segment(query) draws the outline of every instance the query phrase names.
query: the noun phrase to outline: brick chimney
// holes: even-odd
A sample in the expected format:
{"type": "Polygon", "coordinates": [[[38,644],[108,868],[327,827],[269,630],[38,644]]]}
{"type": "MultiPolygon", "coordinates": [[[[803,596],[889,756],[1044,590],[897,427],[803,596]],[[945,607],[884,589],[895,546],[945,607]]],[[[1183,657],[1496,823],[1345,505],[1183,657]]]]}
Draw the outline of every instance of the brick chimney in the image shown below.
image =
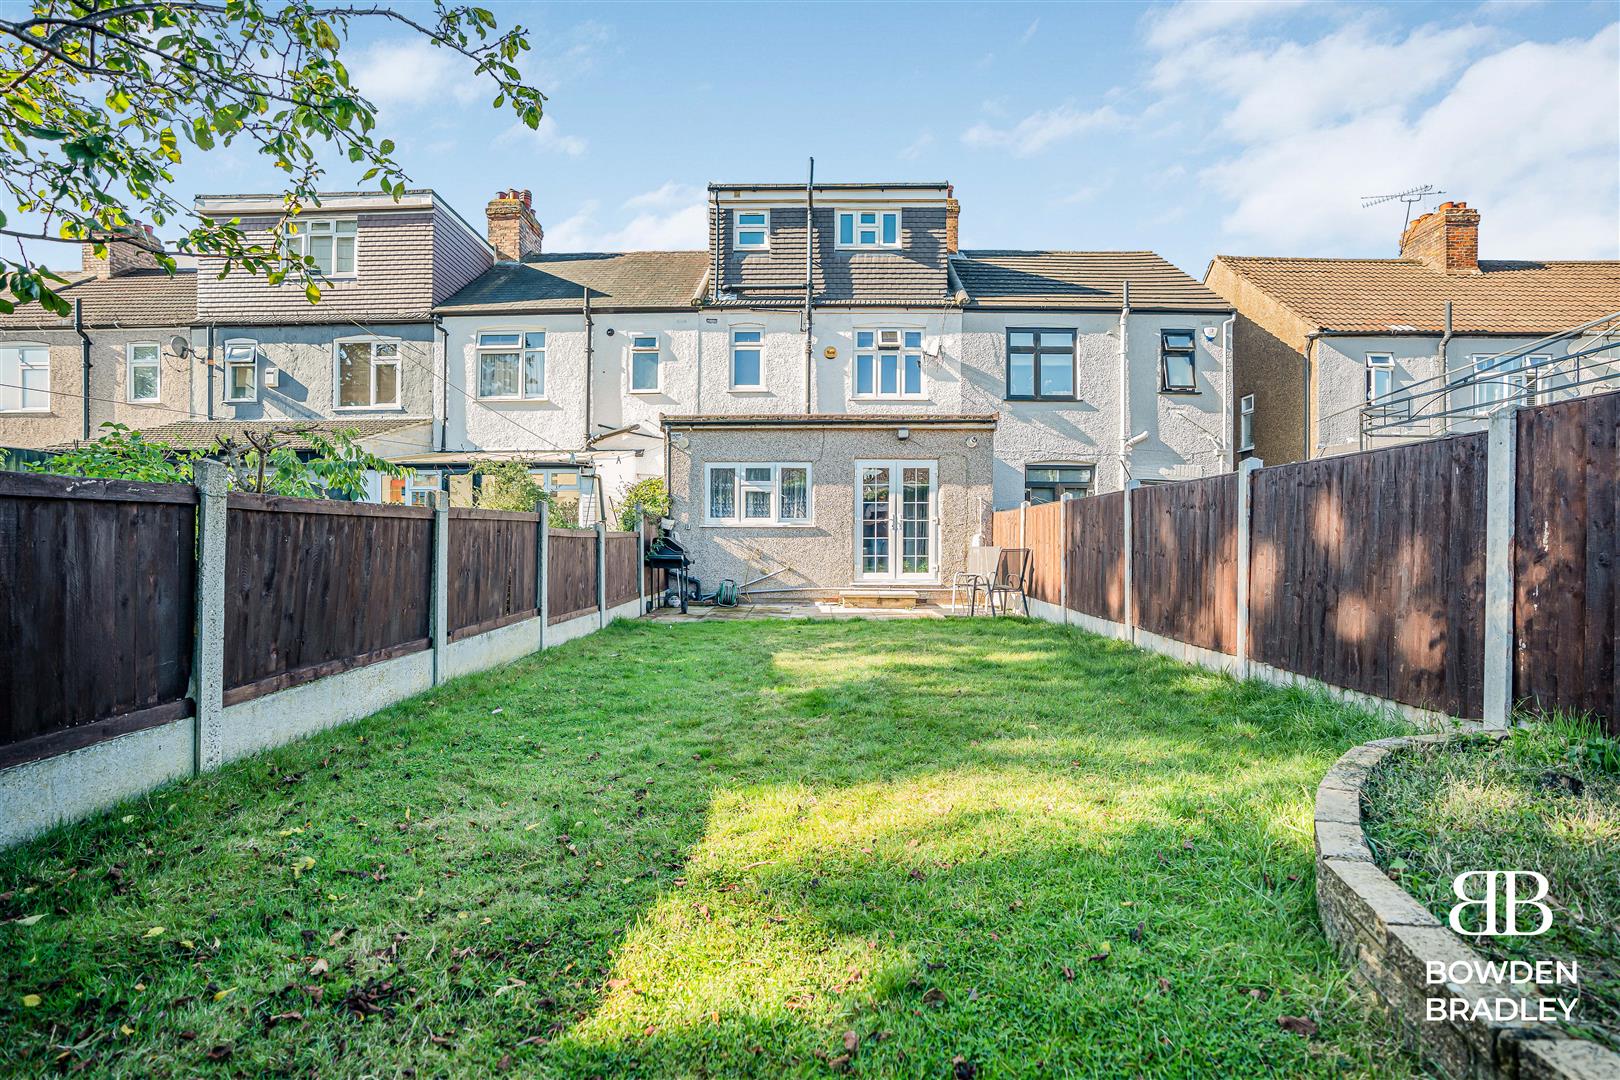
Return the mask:
{"type": "Polygon", "coordinates": [[[1402,235],[1400,252],[1402,258],[1420,261],[1432,269],[1454,274],[1479,273],[1478,258],[1478,236],[1480,213],[1463,202],[1445,202],[1434,211],[1413,220],[1402,235]]]}
{"type": "Polygon", "coordinates": [[[948,188],[946,203],[946,218],[945,245],[947,253],[955,253],[959,251],[959,226],[960,206],[959,201],[954,198],[954,187],[948,188]]]}
{"type": "Polygon", "coordinates": [[[95,254],[93,244],[86,243],[81,246],[81,266],[83,271],[103,280],[124,275],[134,271],[160,269],[153,252],[161,249],[161,244],[155,236],[152,227],[137,222],[116,233],[103,234],[109,236],[124,236],[124,240],[110,240],[106,245],[106,254],[100,257],[95,254]]]}
{"type": "Polygon", "coordinates": [[[499,261],[521,261],[524,256],[539,253],[542,247],[543,231],[532,210],[532,196],[529,190],[509,189],[498,193],[486,206],[488,241],[495,250],[499,261]]]}

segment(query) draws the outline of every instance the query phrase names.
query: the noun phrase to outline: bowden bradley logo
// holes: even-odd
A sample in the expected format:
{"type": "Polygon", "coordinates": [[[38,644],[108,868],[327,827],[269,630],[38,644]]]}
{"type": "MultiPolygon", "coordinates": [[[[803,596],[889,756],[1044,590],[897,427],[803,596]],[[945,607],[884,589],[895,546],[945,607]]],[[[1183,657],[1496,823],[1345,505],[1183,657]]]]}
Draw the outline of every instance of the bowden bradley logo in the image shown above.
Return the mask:
{"type": "Polygon", "coordinates": [[[1453,881],[1453,892],[1461,902],[1450,908],[1449,923],[1453,932],[1468,936],[1535,936],[1546,932],[1552,924],[1552,912],[1549,906],[1541,902],[1547,894],[1549,886],[1545,876],[1533,871],[1476,871],[1460,873],[1453,881]],[[1465,927],[1462,920],[1464,912],[1477,907],[1483,910],[1482,929],[1473,930],[1465,927]],[[1524,929],[1518,919],[1521,908],[1534,908],[1540,914],[1540,923],[1533,929],[1524,929]],[[1475,879],[1483,885],[1469,885],[1475,879]],[[1521,883],[1529,883],[1532,893],[1521,883]]]}
{"type": "MultiPolygon", "coordinates": [[[[1449,983],[1465,991],[1464,996],[1427,998],[1426,1019],[1432,1021],[1462,1020],[1529,1021],[1572,1020],[1578,998],[1578,968],[1575,961],[1490,961],[1478,960],[1426,961],[1425,980],[1431,988],[1449,983]],[[1513,988],[1514,996],[1481,994],[1489,987],[1513,988]],[[1553,988],[1554,996],[1541,996],[1547,987],[1553,988]],[[1568,997],[1558,993],[1568,987],[1568,997]]],[[[1454,933],[1470,937],[1535,936],[1545,933],[1554,921],[1551,907],[1544,902],[1550,887],[1545,875],[1531,871],[1474,870],[1457,875],[1452,888],[1459,902],[1450,909],[1449,924],[1454,933]],[[1478,919],[1468,917],[1477,911],[1478,919]]]]}

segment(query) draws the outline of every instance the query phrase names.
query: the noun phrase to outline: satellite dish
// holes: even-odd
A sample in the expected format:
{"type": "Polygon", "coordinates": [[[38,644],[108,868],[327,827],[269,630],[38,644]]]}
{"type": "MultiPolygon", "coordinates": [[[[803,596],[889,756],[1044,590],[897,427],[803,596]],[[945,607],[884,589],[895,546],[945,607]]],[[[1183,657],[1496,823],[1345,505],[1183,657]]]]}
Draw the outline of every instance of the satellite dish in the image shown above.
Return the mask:
{"type": "Polygon", "coordinates": [[[188,339],[183,335],[176,334],[169,341],[170,351],[175,355],[183,359],[191,355],[192,351],[188,339]]]}

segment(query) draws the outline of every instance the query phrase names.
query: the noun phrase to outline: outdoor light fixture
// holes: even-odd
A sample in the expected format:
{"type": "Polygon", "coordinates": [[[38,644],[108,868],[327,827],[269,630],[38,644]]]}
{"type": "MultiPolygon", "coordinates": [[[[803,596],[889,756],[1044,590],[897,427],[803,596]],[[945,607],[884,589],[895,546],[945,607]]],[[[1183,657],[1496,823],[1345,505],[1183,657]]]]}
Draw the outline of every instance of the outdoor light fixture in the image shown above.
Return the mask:
{"type": "Polygon", "coordinates": [[[896,432],[897,439],[904,441],[908,439],[910,435],[909,427],[899,427],[896,432]]]}

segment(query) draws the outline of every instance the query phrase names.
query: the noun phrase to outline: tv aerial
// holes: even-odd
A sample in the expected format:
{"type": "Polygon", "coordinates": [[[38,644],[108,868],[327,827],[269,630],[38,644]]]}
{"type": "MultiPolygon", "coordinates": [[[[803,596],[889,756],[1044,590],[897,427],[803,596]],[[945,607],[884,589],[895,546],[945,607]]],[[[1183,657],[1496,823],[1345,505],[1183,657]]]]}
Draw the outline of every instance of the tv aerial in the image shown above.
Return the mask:
{"type": "Polygon", "coordinates": [[[1368,208],[1388,202],[1399,201],[1406,205],[1406,219],[1403,228],[1410,224],[1412,207],[1430,196],[1444,195],[1444,191],[1426,184],[1394,193],[1361,197],[1361,208],[1368,208]]]}

